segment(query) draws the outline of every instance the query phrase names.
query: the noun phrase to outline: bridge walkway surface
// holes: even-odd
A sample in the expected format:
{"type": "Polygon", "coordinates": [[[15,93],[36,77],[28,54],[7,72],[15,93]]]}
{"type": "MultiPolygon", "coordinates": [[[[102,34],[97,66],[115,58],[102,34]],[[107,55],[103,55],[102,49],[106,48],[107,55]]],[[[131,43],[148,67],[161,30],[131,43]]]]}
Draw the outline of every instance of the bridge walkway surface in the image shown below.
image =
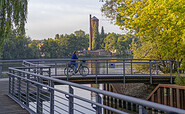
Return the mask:
{"type": "Polygon", "coordinates": [[[30,114],[18,104],[10,98],[8,97],[9,83],[9,79],[7,78],[2,78],[4,79],[0,79],[0,114],[30,114]]]}

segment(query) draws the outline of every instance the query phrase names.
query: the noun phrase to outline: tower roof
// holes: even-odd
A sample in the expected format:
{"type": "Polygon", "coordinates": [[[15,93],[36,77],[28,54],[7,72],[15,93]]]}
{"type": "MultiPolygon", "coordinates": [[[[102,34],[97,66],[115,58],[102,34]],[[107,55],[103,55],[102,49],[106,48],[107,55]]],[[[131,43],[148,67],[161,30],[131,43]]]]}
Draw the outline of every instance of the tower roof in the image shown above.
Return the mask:
{"type": "Polygon", "coordinates": [[[100,20],[94,16],[91,18],[94,20],[100,20]]]}

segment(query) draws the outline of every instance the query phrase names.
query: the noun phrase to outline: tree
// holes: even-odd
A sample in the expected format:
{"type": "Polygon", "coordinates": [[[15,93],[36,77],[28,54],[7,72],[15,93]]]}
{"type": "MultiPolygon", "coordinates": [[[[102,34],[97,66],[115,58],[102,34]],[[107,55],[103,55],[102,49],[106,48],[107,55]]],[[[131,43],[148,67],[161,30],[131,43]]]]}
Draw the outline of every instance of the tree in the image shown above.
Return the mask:
{"type": "Polygon", "coordinates": [[[78,45],[77,49],[79,50],[83,50],[88,48],[88,42],[89,38],[88,37],[83,30],[78,30],[80,31],[76,31],[74,32],[77,39],[77,41],[76,43],[75,43],[77,47],[78,45]]]}
{"type": "Polygon", "coordinates": [[[119,36],[117,41],[117,45],[116,50],[117,48],[117,53],[121,55],[126,55],[126,52],[124,52],[128,49],[130,49],[130,45],[132,41],[133,37],[132,39],[133,36],[127,35],[122,35],[120,36],[119,36]]]}
{"type": "Polygon", "coordinates": [[[55,37],[55,39],[59,39],[59,34],[56,34],[55,37]]]}
{"type": "Polygon", "coordinates": [[[71,39],[66,36],[68,35],[60,35],[59,39],[57,39],[57,42],[59,46],[59,53],[58,53],[60,57],[64,57],[68,56],[71,51],[69,49],[70,41],[69,40],[71,39]]]}
{"type": "Polygon", "coordinates": [[[96,23],[95,22],[93,29],[93,36],[92,40],[93,38],[92,43],[92,50],[96,50],[99,49],[99,36],[98,27],[96,23]]]}
{"type": "Polygon", "coordinates": [[[41,56],[40,48],[42,43],[42,40],[32,40],[28,45],[33,51],[32,56],[33,54],[33,59],[40,58],[41,56]]]}
{"type": "Polygon", "coordinates": [[[117,44],[116,46],[117,40],[117,35],[115,33],[111,33],[104,39],[105,47],[105,51],[109,51],[114,52],[116,49],[117,44]]]}
{"type": "Polygon", "coordinates": [[[9,37],[12,30],[15,30],[16,35],[23,35],[25,34],[25,30],[24,28],[27,16],[27,0],[1,0],[0,3],[0,54],[2,53],[2,49],[4,41],[4,39],[9,37]]]}
{"type": "Polygon", "coordinates": [[[134,58],[142,58],[140,57],[146,58],[165,59],[169,59],[176,60],[181,63],[185,58],[184,56],[185,54],[185,42],[184,44],[185,38],[185,9],[184,4],[185,6],[185,1],[183,0],[175,0],[177,1],[171,0],[120,0],[114,1],[116,0],[112,0],[108,2],[103,6],[102,10],[105,15],[113,20],[115,20],[115,24],[116,24],[121,27],[120,28],[129,30],[134,33],[140,40],[137,40],[139,41],[133,43],[132,48],[134,54],[134,58]],[[113,14],[112,16],[109,14],[113,14]]]}
{"type": "Polygon", "coordinates": [[[105,47],[104,40],[104,39],[106,36],[104,32],[104,29],[102,25],[102,27],[100,37],[100,41],[99,45],[100,43],[100,48],[104,48],[105,47]]]}
{"type": "Polygon", "coordinates": [[[40,53],[34,53],[39,51],[38,50],[38,49],[33,48],[30,46],[29,45],[31,41],[29,37],[21,36],[17,37],[15,34],[11,34],[9,38],[9,39],[6,40],[4,46],[2,55],[2,59],[26,59],[30,58],[28,59],[38,58],[39,54],[40,53]]]}
{"type": "Polygon", "coordinates": [[[43,52],[44,53],[46,58],[57,58],[59,54],[58,55],[59,51],[59,47],[57,43],[54,39],[50,38],[47,39],[49,40],[45,40],[44,39],[43,44],[41,47],[41,52],[43,52]]]}

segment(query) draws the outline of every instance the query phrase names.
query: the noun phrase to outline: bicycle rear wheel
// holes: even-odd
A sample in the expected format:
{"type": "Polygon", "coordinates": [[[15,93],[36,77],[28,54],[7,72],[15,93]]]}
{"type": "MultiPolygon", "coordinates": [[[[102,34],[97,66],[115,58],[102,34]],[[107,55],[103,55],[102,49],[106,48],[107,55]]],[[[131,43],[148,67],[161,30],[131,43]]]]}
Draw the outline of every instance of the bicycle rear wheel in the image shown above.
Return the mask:
{"type": "Polygon", "coordinates": [[[83,66],[79,68],[79,72],[81,74],[79,75],[86,76],[89,74],[89,68],[87,66],[83,66]]]}
{"type": "Polygon", "coordinates": [[[72,67],[66,67],[64,70],[64,74],[69,77],[71,77],[74,73],[74,68],[72,67]]]}

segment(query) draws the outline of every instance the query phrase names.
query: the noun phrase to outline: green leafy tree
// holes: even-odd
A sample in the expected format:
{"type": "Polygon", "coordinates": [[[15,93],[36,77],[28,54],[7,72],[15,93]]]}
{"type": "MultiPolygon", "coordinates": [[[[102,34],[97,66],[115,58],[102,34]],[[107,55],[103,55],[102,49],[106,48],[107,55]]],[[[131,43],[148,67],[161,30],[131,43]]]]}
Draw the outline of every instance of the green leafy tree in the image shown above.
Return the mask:
{"type": "Polygon", "coordinates": [[[105,47],[104,40],[106,36],[105,32],[104,34],[104,29],[102,25],[100,37],[100,41],[99,45],[100,43],[100,48],[104,49],[103,48],[105,47]]]}
{"type": "Polygon", "coordinates": [[[55,37],[55,39],[59,39],[59,34],[56,34],[55,37]]]}
{"type": "Polygon", "coordinates": [[[177,1],[171,0],[117,0],[111,0],[107,2],[106,2],[104,6],[102,8],[102,12],[108,17],[112,19],[114,23],[118,25],[121,29],[125,29],[130,31],[131,32],[135,33],[135,34],[139,39],[138,41],[133,43],[132,46],[132,50],[134,54],[134,58],[145,58],[166,59],[177,60],[183,66],[183,62],[185,58],[184,56],[185,54],[185,45],[184,41],[185,37],[185,9],[184,4],[185,6],[185,1],[183,0],[175,0],[177,1]]]}
{"type": "Polygon", "coordinates": [[[92,50],[96,50],[99,49],[99,44],[100,40],[99,42],[99,36],[98,27],[96,23],[95,22],[93,29],[93,36],[92,40],[93,38],[92,45],[92,50]]]}
{"type": "Polygon", "coordinates": [[[44,53],[46,58],[57,58],[58,56],[59,51],[59,47],[57,43],[54,39],[50,38],[47,39],[49,40],[45,40],[43,41],[43,45],[41,47],[41,52],[43,52],[44,53]]]}
{"type": "Polygon", "coordinates": [[[16,35],[24,35],[25,33],[25,28],[24,28],[27,16],[27,0],[1,0],[0,3],[0,56],[2,53],[2,49],[4,43],[4,39],[8,38],[11,34],[12,30],[15,30],[16,35]]]}
{"type": "Polygon", "coordinates": [[[77,49],[80,50],[87,49],[88,47],[88,42],[89,38],[88,37],[83,30],[78,30],[80,31],[76,31],[74,32],[77,39],[77,41],[76,43],[75,43],[77,47],[78,45],[77,49]]]}
{"type": "Polygon", "coordinates": [[[116,45],[117,41],[117,37],[118,37],[115,33],[111,33],[104,39],[105,47],[105,51],[115,52],[114,51],[116,50],[116,46],[118,45],[116,45]]]}
{"type": "Polygon", "coordinates": [[[40,46],[41,48],[42,40],[32,40],[28,45],[33,51],[33,53],[32,54],[34,59],[39,58],[41,57],[40,46]]]}
{"type": "MultiPolygon", "coordinates": [[[[2,59],[31,59],[39,57],[35,55],[35,52],[38,52],[38,49],[35,49],[29,46],[31,40],[29,39],[31,38],[23,37],[24,36],[19,37],[21,36],[17,37],[14,33],[14,35],[10,35],[9,39],[6,40],[4,46],[2,55],[2,59]]],[[[37,54],[38,56],[38,53],[37,54]]]]}
{"type": "Polygon", "coordinates": [[[68,56],[71,51],[69,53],[69,47],[70,43],[69,40],[71,39],[66,36],[68,35],[60,35],[59,40],[58,38],[57,42],[59,46],[59,53],[58,53],[60,57],[64,57],[68,56]]]}
{"type": "Polygon", "coordinates": [[[126,55],[126,52],[124,52],[128,49],[130,49],[130,45],[132,41],[132,37],[127,35],[122,35],[118,37],[117,44],[117,53],[121,55],[126,55]]]}

